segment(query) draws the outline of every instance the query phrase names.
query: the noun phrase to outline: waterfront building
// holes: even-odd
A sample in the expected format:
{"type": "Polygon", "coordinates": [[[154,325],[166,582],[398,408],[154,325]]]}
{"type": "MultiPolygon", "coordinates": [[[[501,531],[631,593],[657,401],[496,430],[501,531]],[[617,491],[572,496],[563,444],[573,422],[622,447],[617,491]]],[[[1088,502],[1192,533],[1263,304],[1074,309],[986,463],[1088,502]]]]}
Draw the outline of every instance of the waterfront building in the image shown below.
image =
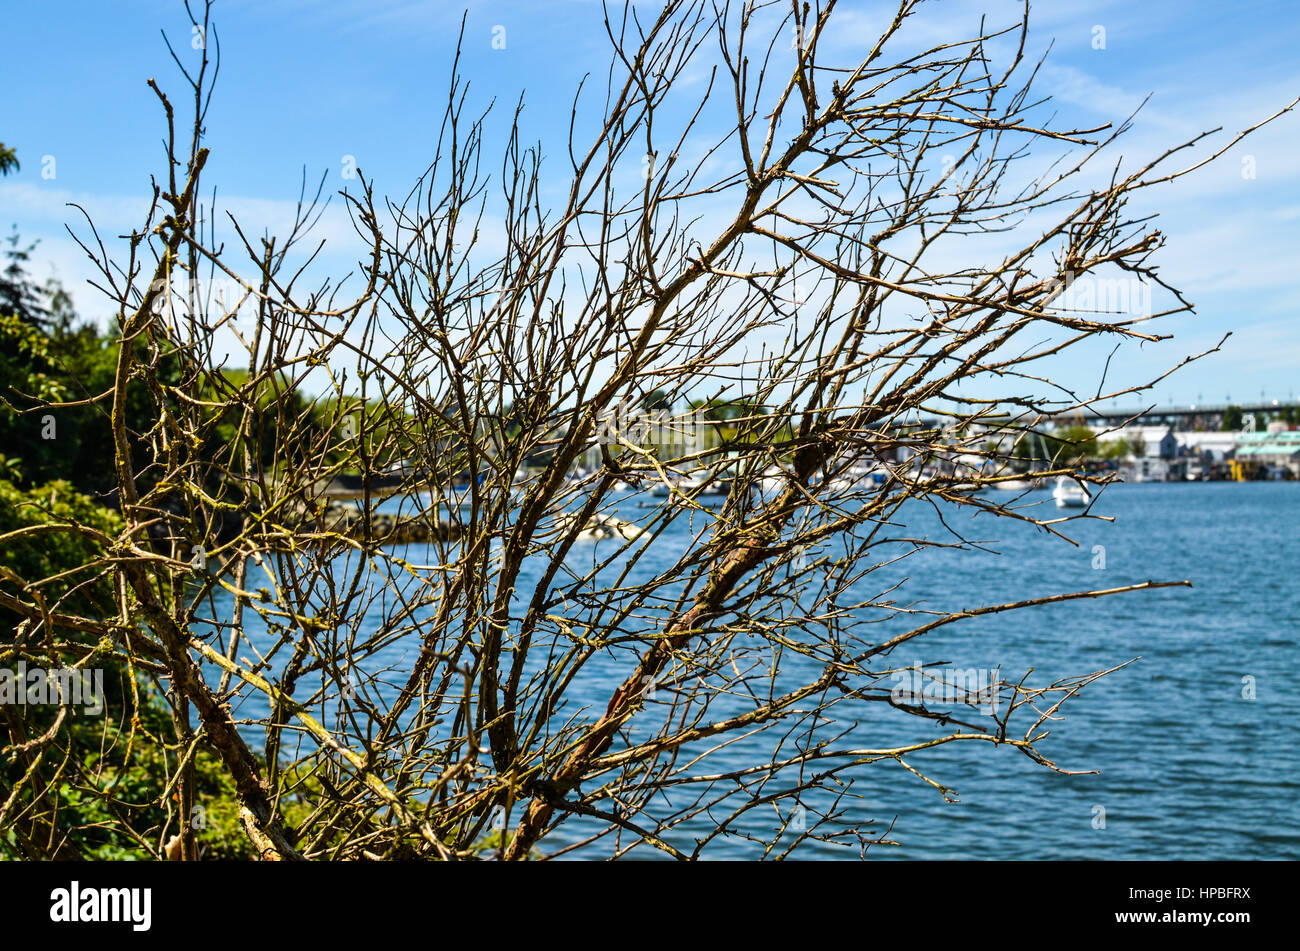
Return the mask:
{"type": "MultiPolygon", "coordinates": [[[[1122,440],[1127,443],[1134,458],[1140,460],[1171,460],[1179,455],[1178,437],[1169,423],[1150,426],[1134,425],[1099,432],[1096,437],[1099,448],[1122,440]]],[[[1152,467],[1153,472],[1160,467],[1152,467]]]]}
{"type": "Polygon", "coordinates": [[[1235,457],[1239,462],[1256,464],[1271,468],[1289,470],[1292,476],[1300,477],[1300,431],[1280,431],[1260,433],[1239,433],[1235,457]]]}
{"type": "Polygon", "coordinates": [[[1180,432],[1175,434],[1179,456],[1192,457],[1203,462],[1222,462],[1231,458],[1243,434],[1236,431],[1210,431],[1206,432],[1180,432]]]}

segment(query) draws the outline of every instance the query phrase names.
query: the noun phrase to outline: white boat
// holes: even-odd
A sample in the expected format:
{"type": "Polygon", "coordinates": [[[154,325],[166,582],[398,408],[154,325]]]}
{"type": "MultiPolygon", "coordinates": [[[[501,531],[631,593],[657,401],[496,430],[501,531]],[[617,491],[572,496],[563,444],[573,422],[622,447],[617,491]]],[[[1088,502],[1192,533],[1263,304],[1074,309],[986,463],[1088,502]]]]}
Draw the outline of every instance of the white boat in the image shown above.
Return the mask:
{"type": "MultiPolygon", "coordinates": [[[[609,538],[618,538],[626,540],[635,539],[642,533],[642,529],[634,524],[608,514],[598,513],[592,515],[588,521],[577,534],[576,539],[584,541],[598,541],[609,538]]],[[[558,523],[564,532],[571,530],[578,514],[565,512],[559,516],[558,523]]]]}
{"type": "Polygon", "coordinates": [[[675,493],[695,497],[727,495],[730,487],[726,481],[712,477],[669,476],[671,486],[661,481],[655,481],[645,493],[655,497],[666,497],[675,493]]]}
{"type": "Polygon", "coordinates": [[[687,477],[678,481],[677,488],[684,494],[695,496],[727,496],[730,491],[730,484],[728,480],[710,475],[703,477],[687,477]]]}
{"type": "Polygon", "coordinates": [[[1023,492],[1037,489],[1041,487],[1041,480],[1035,479],[1012,479],[1008,480],[995,481],[987,483],[988,487],[997,490],[1023,492]]]}
{"type": "Polygon", "coordinates": [[[1057,479],[1053,494],[1058,508],[1082,508],[1087,506],[1091,500],[1090,494],[1085,486],[1076,480],[1062,475],[1057,479]]]}

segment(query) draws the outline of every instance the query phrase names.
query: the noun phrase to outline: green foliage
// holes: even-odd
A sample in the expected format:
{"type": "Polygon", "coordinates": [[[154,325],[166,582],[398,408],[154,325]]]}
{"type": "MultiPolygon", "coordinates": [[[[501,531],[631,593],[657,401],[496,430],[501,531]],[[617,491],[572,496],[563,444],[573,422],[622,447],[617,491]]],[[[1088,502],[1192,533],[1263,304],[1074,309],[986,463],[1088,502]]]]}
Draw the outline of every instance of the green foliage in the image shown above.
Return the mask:
{"type": "Polygon", "coordinates": [[[226,371],[218,378],[204,380],[199,389],[199,397],[216,402],[227,402],[236,390],[244,393],[236,405],[210,417],[201,433],[204,440],[203,456],[208,459],[216,459],[233,469],[242,469],[246,454],[268,471],[301,465],[304,457],[304,446],[314,443],[328,424],[319,405],[313,406],[284,376],[262,377],[254,384],[246,371],[226,371]]]}
{"type": "MultiPolygon", "coordinates": [[[[0,546],[0,564],[25,581],[38,581],[68,572],[73,573],[41,589],[45,597],[51,604],[88,579],[87,572],[79,570],[102,555],[103,547],[94,537],[76,532],[60,531],[25,534],[5,540],[0,546]]],[[[57,480],[26,491],[5,480],[0,480],[0,536],[27,526],[51,524],[85,526],[114,538],[121,529],[121,519],[116,513],[99,505],[65,481],[57,480]]],[[[79,613],[87,613],[96,609],[111,610],[111,589],[105,587],[106,581],[80,586],[64,607],[79,613]]],[[[0,586],[13,585],[6,579],[0,586]]],[[[0,619],[6,613],[0,608],[0,619]]]]}
{"type": "Polygon", "coordinates": [[[1060,428],[1056,431],[1052,440],[1054,447],[1053,458],[1059,461],[1066,462],[1097,457],[1098,447],[1095,433],[1086,426],[1074,425],[1060,428]]]}
{"type": "Polygon", "coordinates": [[[1053,468],[1091,458],[1097,458],[1099,451],[1095,433],[1085,426],[1075,425],[1061,428],[1051,435],[1034,432],[1021,436],[1012,450],[1011,457],[1017,468],[1053,468]]]}
{"type": "Polygon", "coordinates": [[[1222,418],[1221,428],[1228,431],[1235,431],[1241,429],[1243,422],[1243,411],[1239,406],[1231,405],[1225,409],[1222,418]]]}
{"type": "MultiPolygon", "coordinates": [[[[32,484],[63,479],[81,491],[104,496],[115,489],[114,466],[115,455],[108,400],[103,398],[114,386],[119,345],[115,336],[102,334],[89,324],[77,324],[66,293],[55,283],[42,290],[40,311],[47,316],[38,323],[13,310],[0,317],[0,446],[18,447],[22,476],[32,484]],[[44,406],[44,402],[79,401],[77,406],[44,406]]],[[[145,469],[148,459],[142,436],[158,424],[159,407],[144,387],[132,387],[127,396],[126,421],[137,473],[145,469]]],[[[163,384],[179,383],[180,366],[172,355],[164,354],[160,371],[163,384]]]]}
{"type": "MultiPolygon", "coordinates": [[[[66,783],[58,792],[66,826],[77,830],[76,843],[87,859],[113,860],[150,858],[150,852],[128,829],[158,849],[161,836],[177,832],[176,804],[160,798],[158,777],[168,775],[175,767],[178,751],[160,741],[171,728],[162,697],[153,691],[143,691],[134,736],[114,724],[78,716],[70,728],[71,747],[84,752],[84,781],[66,783]]],[[[200,744],[194,755],[194,824],[201,857],[216,859],[250,859],[256,857],[238,820],[238,802],[233,783],[216,756],[200,744]]]]}
{"type": "Polygon", "coordinates": [[[26,273],[26,265],[37,243],[21,246],[19,236],[15,230],[3,242],[8,245],[0,254],[6,261],[0,272],[0,313],[13,313],[27,323],[38,324],[48,315],[48,310],[43,306],[41,293],[26,273]]]}
{"type": "MultiPolygon", "coordinates": [[[[139,707],[120,724],[112,718],[115,711],[121,714],[131,702],[124,669],[114,664],[106,674],[107,715],[69,717],[55,744],[75,758],[77,764],[51,794],[57,801],[61,827],[72,831],[72,844],[87,860],[149,859],[179,829],[174,791],[164,794],[158,778],[174,773],[181,745],[164,741],[173,729],[162,694],[156,689],[141,685],[139,707]]],[[[239,807],[234,785],[217,756],[200,743],[193,755],[194,796],[192,818],[202,859],[250,859],[256,857],[238,819],[239,807]]],[[[53,714],[28,708],[29,730],[46,727],[53,714]]],[[[8,835],[0,834],[0,854],[21,855],[8,835]]]]}
{"type": "Polygon", "coordinates": [[[0,313],[0,418],[12,424],[20,410],[11,400],[25,396],[40,400],[61,400],[66,392],[51,350],[51,339],[46,333],[14,313],[0,313]]]}
{"type": "Polygon", "coordinates": [[[1017,438],[1011,452],[1010,457],[1016,469],[1034,468],[1049,464],[1054,457],[1053,440],[1041,433],[1033,432],[1017,438]]]}
{"type": "MultiPolygon", "coordinates": [[[[175,763],[179,748],[161,740],[173,730],[163,694],[143,681],[137,687],[140,703],[135,706],[129,673],[121,662],[106,652],[90,666],[104,670],[105,712],[100,717],[79,713],[67,718],[53,743],[77,764],[51,794],[57,799],[61,828],[75,830],[72,843],[87,859],[147,858],[151,853],[131,832],[154,844],[170,820],[175,830],[175,805],[160,799],[158,777],[168,775],[167,762],[175,763]]],[[[25,582],[63,576],[40,588],[48,604],[84,615],[106,617],[114,613],[111,583],[83,569],[103,555],[103,543],[87,534],[62,531],[20,535],[0,543],[0,565],[25,582]]],[[[85,526],[113,538],[122,530],[121,517],[60,479],[26,491],[0,480],[0,536],[25,527],[52,524],[85,526]]],[[[196,804],[203,806],[204,827],[196,832],[201,846],[209,857],[249,858],[252,852],[239,823],[234,785],[213,754],[200,745],[194,757],[196,804]]],[[[22,716],[28,735],[39,735],[54,725],[54,708],[28,707],[22,716]]],[[[0,762],[0,773],[11,783],[27,767],[21,761],[0,762]]],[[[18,855],[11,833],[0,834],[0,851],[18,855]]],[[[0,629],[11,630],[17,617],[0,608],[0,629]]],[[[13,577],[3,577],[0,586],[21,593],[13,577]]],[[[93,647],[108,652],[107,643],[93,647]]]]}
{"type": "Polygon", "coordinates": [[[1107,443],[1101,453],[1102,457],[1108,459],[1119,460],[1127,458],[1130,454],[1132,450],[1129,440],[1125,438],[1121,438],[1107,443]]]}

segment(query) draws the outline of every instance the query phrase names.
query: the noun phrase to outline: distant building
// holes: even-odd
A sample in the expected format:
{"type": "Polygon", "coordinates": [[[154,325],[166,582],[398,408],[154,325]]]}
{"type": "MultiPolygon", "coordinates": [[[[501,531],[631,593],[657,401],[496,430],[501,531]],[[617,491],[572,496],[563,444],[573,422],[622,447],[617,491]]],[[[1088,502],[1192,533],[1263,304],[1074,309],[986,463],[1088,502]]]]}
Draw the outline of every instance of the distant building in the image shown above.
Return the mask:
{"type": "Polygon", "coordinates": [[[1243,434],[1235,431],[1211,431],[1207,432],[1181,432],[1176,434],[1176,439],[1179,449],[1178,455],[1197,459],[1204,462],[1222,462],[1232,457],[1243,434]]]}
{"type": "Polygon", "coordinates": [[[1121,477],[1127,482],[1161,482],[1170,481],[1170,464],[1168,460],[1157,456],[1143,456],[1131,461],[1122,463],[1120,469],[1121,477]]]}
{"type": "Polygon", "coordinates": [[[1169,424],[1150,426],[1128,426],[1098,433],[1096,437],[1099,447],[1103,449],[1108,445],[1124,440],[1130,448],[1130,452],[1136,459],[1159,460],[1168,460],[1176,458],[1179,454],[1178,438],[1169,424]]]}
{"type": "Polygon", "coordinates": [[[1243,462],[1254,462],[1264,466],[1285,468],[1290,470],[1293,475],[1300,476],[1300,431],[1280,431],[1263,433],[1242,433],[1237,435],[1238,440],[1235,458],[1243,462]]]}

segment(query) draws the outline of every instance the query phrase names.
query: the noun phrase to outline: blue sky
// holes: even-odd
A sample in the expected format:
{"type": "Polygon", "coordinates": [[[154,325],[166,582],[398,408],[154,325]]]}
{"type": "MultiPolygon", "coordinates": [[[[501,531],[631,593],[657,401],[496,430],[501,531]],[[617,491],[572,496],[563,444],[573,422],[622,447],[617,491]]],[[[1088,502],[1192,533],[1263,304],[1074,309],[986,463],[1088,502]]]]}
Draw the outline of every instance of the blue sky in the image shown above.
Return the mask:
{"type": "MultiPolygon", "coordinates": [[[[560,176],[572,93],[584,73],[601,77],[610,53],[598,2],[578,1],[422,3],[405,0],[218,0],[214,11],[223,59],[206,140],[213,151],[206,182],[254,229],[283,227],[306,167],[310,178],[328,172],[327,188],[340,188],[343,157],[351,155],[382,192],[403,195],[431,158],[462,12],[467,11],[463,65],[473,101],[481,106],[496,98],[504,116],[524,92],[527,136],[540,140],[560,176]],[[492,49],[494,27],[505,27],[505,49],[492,49]]],[[[39,279],[55,274],[70,287],[83,314],[103,320],[108,307],[84,282],[91,269],[63,228],[79,218],[66,202],[84,203],[106,235],[135,227],[150,172],[161,172],[162,116],[145,80],[152,76],[179,98],[182,89],[158,32],[165,27],[182,54],[190,52],[188,23],[177,0],[32,4],[5,0],[0,140],[17,150],[23,169],[0,182],[0,227],[41,241],[32,270],[39,279]]],[[[1300,114],[1283,117],[1206,170],[1146,197],[1169,236],[1160,273],[1197,304],[1197,314],[1171,324],[1175,342],[1130,350],[1117,366],[1133,376],[1156,372],[1234,332],[1224,350],[1159,386],[1155,399],[1182,403],[1300,396],[1300,329],[1295,282],[1300,271],[1300,114]]],[[[1058,2],[1033,7],[1031,49],[1053,48],[1037,88],[1055,97],[1062,124],[1092,125],[1124,119],[1149,92],[1152,97],[1120,151],[1126,158],[1144,156],[1218,125],[1232,133],[1273,113],[1300,93],[1300,5],[1293,2],[1058,2]],[[1098,26],[1105,29],[1105,49],[1093,48],[1098,26]]],[[[910,27],[914,42],[953,37],[986,12],[992,22],[1013,23],[1018,5],[1000,0],[934,0],[910,27]]],[[[845,2],[837,44],[848,59],[869,41],[885,3],[845,2]]],[[[323,222],[325,237],[346,242],[346,221],[336,216],[323,222]]],[[[333,262],[346,270],[344,247],[333,262]]]]}

